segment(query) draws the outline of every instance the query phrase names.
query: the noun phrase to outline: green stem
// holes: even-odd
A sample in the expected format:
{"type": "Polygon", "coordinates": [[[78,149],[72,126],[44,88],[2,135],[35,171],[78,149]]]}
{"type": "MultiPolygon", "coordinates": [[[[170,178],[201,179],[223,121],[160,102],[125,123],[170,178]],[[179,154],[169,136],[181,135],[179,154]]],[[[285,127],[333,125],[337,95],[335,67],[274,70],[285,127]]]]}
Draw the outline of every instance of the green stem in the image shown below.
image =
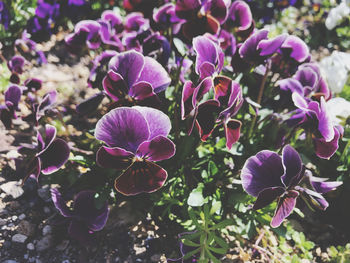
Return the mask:
{"type": "MultiPolygon", "coordinates": [[[[264,90],[266,81],[270,70],[269,64],[266,65],[266,70],[261,83],[260,85],[259,92],[257,99],[257,103],[260,105],[261,103],[264,90]]],[[[248,136],[248,138],[250,138],[252,134],[256,123],[257,117],[257,115],[254,115],[249,131],[248,136]]]]}

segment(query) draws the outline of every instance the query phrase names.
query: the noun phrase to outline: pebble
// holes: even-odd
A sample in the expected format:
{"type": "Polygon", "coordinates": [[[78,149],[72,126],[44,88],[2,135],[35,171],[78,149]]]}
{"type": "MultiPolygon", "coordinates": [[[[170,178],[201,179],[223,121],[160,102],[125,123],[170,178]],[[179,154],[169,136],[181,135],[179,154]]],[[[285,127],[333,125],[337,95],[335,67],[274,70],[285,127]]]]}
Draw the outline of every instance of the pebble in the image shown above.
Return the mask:
{"type": "Polygon", "coordinates": [[[151,259],[152,262],[160,262],[161,256],[160,254],[154,254],[156,255],[152,255],[150,259],[151,259]]]}
{"type": "Polygon", "coordinates": [[[11,181],[1,185],[0,188],[0,189],[8,195],[12,196],[15,200],[16,199],[23,195],[24,191],[19,182],[15,181],[11,181]]]}
{"type": "Polygon", "coordinates": [[[18,228],[17,230],[18,232],[27,236],[32,236],[34,235],[36,226],[33,224],[25,220],[23,220],[18,224],[18,228]]]}
{"type": "Polygon", "coordinates": [[[49,207],[45,206],[43,209],[46,214],[49,214],[51,212],[49,207]]]}
{"type": "Polygon", "coordinates": [[[27,249],[30,250],[34,250],[35,248],[34,244],[32,243],[28,243],[27,245],[27,249]]]}
{"type": "Polygon", "coordinates": [[[13,220],[11,221],[16,221],[18,217],[15,215],[14,216],[13,215],[11,219],[13,220]]]}
{"type": "Polygon", "coordinates": [[[20,243],[24,243],[27,239],[28,237],[22,234],[15,234],[12,238],[12,242],[20,243]]]}
{"type": "Polygon", "coordinates": [[[15,260],[6,260],[1,263],[19,263],[15,260]]]}
{"type": "Polygon", "coordinates": [[[44,185],[39,189],[38,188],[37,192],[40,198],[46,202],[51,201],[51,199],[50,186],[48,185],[44,185]]]}
{"type": "Polygon", "coordinates": [[[70,261],[68,260],[63,260],[62,263],[70,263],[70,261]]]}
{"type": "Polygon", "coordinates": [[[28,259],[29,257],[29,255],[28,254],[24,254],[23,258],[24,256],[24,259],[28,259]]]}
{"type": "Polygon", "coordinates": [[[45,250],[49,248],[53,245],[53,237],[50,235],[46,235],[48,236],[45,236],[37,242],[36,247],[37,251],[39,251],[40,252],[45,250]]]}
{"type": "Polygon", "coordinates": [[[22,220],[26,218],[26,215],[22,213],[23,214],[19,215],[18,219],[19,217],[19,220],[22,220]]]}
{"type": "Polygon", "coordinates": [[[1,218],[0,219],[0,226],[2,226],[6,224],[6,220],[1,218]]]}
{"type": "Polygon", "coordinates": [[[45,236],[52,233],[52,229],[50,225],[45,225],[43,229],[42,230],[42,234],[45,236]]]}
{"type": "Polygon", "coordinates": [[[0,196],[0,198],[4,199],[6,197],[6,193],[1,193],[0,196]]]}
{"type": "Polygon", "coordinates": [[[140,247],[134,246],[135,254],[135,255],[139,255],[145,252],[146,252],[146,248],[144,247],[140,247]]]}

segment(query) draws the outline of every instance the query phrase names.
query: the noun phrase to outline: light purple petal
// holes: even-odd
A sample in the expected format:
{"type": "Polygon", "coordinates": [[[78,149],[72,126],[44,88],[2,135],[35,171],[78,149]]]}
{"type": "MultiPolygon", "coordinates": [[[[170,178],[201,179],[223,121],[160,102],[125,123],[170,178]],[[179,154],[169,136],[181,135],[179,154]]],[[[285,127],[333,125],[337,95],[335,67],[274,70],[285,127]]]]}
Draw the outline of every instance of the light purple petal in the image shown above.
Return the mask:
{"type": "Polygon", "coordinates": [[[338,142],[339,144],[340,133],[337,128],[334,128],[334,137],[331,141],[327,142],[324,138],[314,138],[315,151],[317,156],[324,159],[328,159],[332,157],[337,150],[339,146],[338,142]]]}
{"type": "Polygon", "coordinates": [[[150,131],[149,126],[144,116],[137,109],[125,107],[121,107],[112,110],[101,118],[96,125],[95,133],[95,137],[99,140],[103,141],[110,147],[119,147],[131,152],[135,152],[140,144],[144,141],[148,140],[150,135],[150,131]]]}
{"type": "Polygon", "coordinates": [[[287,78],[289,79],[285,79],[278,81],[278,84],[281,90],[286,91],[288,91],[292,93],[296,92],[297,93],[302,96],[304,95],[304,91],[303,87],[299,81],[293,78],[287,78]]]}
{"type": "Polygon", "coordinates": [[[242,59],[249,61],[255,61],[257,57],[260,57],[257,47],[260,42],[261,41],[268,38],[268,30],[259,30],[257,31],[246,40],[242,45],[239,50],[239,54],[242,59]]]}
{"type": "MultiPolygon", "coordinates": [[[[318,178],[313,176],[310,176],[309,178],[312,186],[315,190],[317,192],[321,194],[323,194],[336,189],[338,187],[344,183],[340,181],[333,181],[327,182],[329,181],[323,181],[317,180],[318,178]]],[[[328,179],[323,178],[319,178],[322,179],[326,180],[328,179]]]]}
{"type": "Polygon", "coordinates": [[[298,62],[302,62],[306,60],[307,59],[309,55],[309,51],[308,47],[303,40],[302,40],[298,37],[291,35],[289,35],[287,39],[286,39],[281,47],[282,51],[292,58],[298,62]]]}
{"type": "Polygon", "coordinates": [[[233,2],[229,10],[229,12],[228,19],[232,20],[237,26],[238,24],[238,30],[240,31],[244,31],[250,28],[253,22],[253,19],[251,11],[249,5],[243,1],[238,0],[233,2]]]}
{"type": "Polygon", "coordinates": [[[166,89],[169,85],[171,81],[171,80],[168,74],[165,70],[160,63],[159,63],[154,59],[149,57],[145,57],[145,64],[139,78],[138,77],[138,81],[143,81],[147,82],[151,84],[153,88],[155,93],[158,93],[166,89]]]}
{"type": "Polygon", "coordinates": [[[167,137],[171,129],[171,123],[169,117],[164,113],[159,110],[153,108],[147,107],[135,106],[131,108],[134,109],[140,112],[147,122],[149,129],[149,136],[148,140],[152,140],[155,137],[159,135],[163,135],[163,136],[167,137]]]}
{"type": "Polygon", "coordinates": [[[184,85],[182,93],[181,106],[181,116],[183,121],[190,113],[194,108],[193,101],[193,94],[196,88],[192,82],[190,81],[186,81],[184,85]]]}
{"type": "Polygon", "coordinates": [[[321,96],[320,105],[320,111],[317,117],[318,119],[318,129],[321,134],[326,142],[328,142],[334,139],[335,135],[334,128],[333,129],[332,119],[330,115],[327,110],[326,103],[323,96],[322,98],[321,96]]]}
{"type": "Polygon", "coordinates": [[[297,184],[301,175],[300,174],[302,171],[302,161],[298,153],[294,148],[289,145],[287,145],[283,148],[282,155],[282,162],[284,169],[284,173],[282,177],[282,180],[285,186],[287,187],[291,186],[292,183],[297,184]]]}
{"type": "Polygon", "coordinates": [[[260,56],[269,56],[275,53],[279,50],[281,46],[287,38],[288,36],[287,34],[283,34],[271,39],[264,39],[259,42],[256,48],[260,50],[260,56]]]}
{"type": "Polygon", "coordinates": [[[72,217],[73,215],[73,211],[72,211],[67,207],[66,203],[62,197],[61,193],[56,188],[52,188],[51,191],[51,197],[54,204],[57,209],[58,209],[62,216],[67,217],[72,217]]]}
{"type": "Polygon", "coordinates": [[[133,85],[129,91],[129,95],[139,101],[141,101],[153,96],[157,96],[153,90],[153,88],[151,84],[145,81],[139,81],[133,85]]]}
{"type": "Polygon", "coordinates": [[[175,145],[172,141],[165,137],[161,135],[154,138],[150,141],[146,141],[141,144],[138,149],[136,153],[137,156],[143,157],[150,161],[160,161],[168,159],[172,157],[175,153],[175,145]]]}

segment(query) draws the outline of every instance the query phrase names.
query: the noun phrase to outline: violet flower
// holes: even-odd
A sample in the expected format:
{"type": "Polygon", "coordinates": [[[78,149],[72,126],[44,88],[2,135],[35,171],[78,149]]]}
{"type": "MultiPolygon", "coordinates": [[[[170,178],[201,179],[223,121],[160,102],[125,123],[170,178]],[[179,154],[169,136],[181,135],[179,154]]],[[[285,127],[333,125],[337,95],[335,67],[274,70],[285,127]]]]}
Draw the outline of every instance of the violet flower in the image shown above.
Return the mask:
{"type": "Polygon", "coordinates": [[[10,15],[9,11],[7,7],[3,1],[0,1],[0,24],[2,24],[3,25],[5,30],[7,30],[9,26],[10,22],[10,15]]]}
{"type": "Polygon", "coordinates": [[[322,195],[323,194],[334,189],[342,184],[342,182],[326,182],[327,179],[318,178],[310,175],[311,171],[306,171],[299,155],[289,144],[283,148],[282,157],[274,152],[267,150],[261,151],[254,156],[248,158],[243,167],[241,173],[242,185],[244,190],[249,194],[257,198],[252,209],[258,210],[268,205],[277,199],[277,206],[271,222],[271,227],[279,227],[283,220],[291,214],[296,204],[298,196],[302,195],[305,200],[309,198],[316,202],[321,209],[325,210],[328,204],[322,195]],[[303,181],[311,182],[311,189],[299,186],[303,181]]]}
{"type": "Polygon", "coordinates": [[[207,32],[212,34],[216,34],[219,30],[221,24],[225,22],[227,15],[227,6],[223,0],[180,0],[176,2],[175,12],[178,17],[187,21],[182,25],[182,31],[185,37],[190,40],[196,36],[202,35],[207,32]]]}
{"type": "Polygon", "coordinates": [[[21,56],[14,56],[8,61],[7,65],[9,70],[13,73],[22,74],[23,72],[23,68],[26,63],[26,60],[21,56]]]}
{"type": "Polygon", "coordinates": [[[15,85],[11,85],[5,92],[5,105],[0,105],[0,119],[4,125],[7,129],[10,129],[12,125],[12,119],[17,118],[15,111],[18,110],[18,105],[21,98],[22,93],[22,89],[19,86],[15,85]]]}
{"type": "Polygon", "coordinates": [[[96,192],[87,190],[81,191],[74,197],[72,209],[68,207],[60,192],[54,187],[51,191],[51,197],[53,202],[55,206],[62,216],[66,217],[69,221],[68,233],[69,235],[83,244],[88,245],[92,245],[92,234],[103,229],[107,221],[109,212],[108,204],[106,200],[101,208],[96,208],[94,195],[95,196],[96,192]]]}
{"type": "Polygon", "coordinates": [[[167,88],[171,81],[168,74],[162,66],[155,60],[149,57],[144,57],[141,53],[131,50],[117,55],[110,60],[109,67],[110,69],[107,75],[103,80],[103,87],[106,92],[113,100],[117,101],[124,100],[132,103],[145,101],[146,100],[158,100],[156,93],[162,92],[167,88]]]}
{"type": "Polygon", "coordinates": [[[157,10],[153,15],[153,19],[156,23],[157,26],[162,29],[166,29],[170,27],[172,28],[172,32],[173,34],[177,34],[180,30],[182,23],[186,21],[185,20],[178,18],[175,13],[175,5],[172,3],[166,3],[157,10]]]}
{"type": "Polygon", "coordinates": [[[34,158],[28,166],[27,173],[27,177],[31,176],[36,178],[38,180],[40,173],[46,174],[51,174],[59,170],[67,161],[70,153],[70,149],[67,143],[62,139],[56,138],[56,134],[57,130],[54,126],[47,124],[45,126],[45,132],[43,135],[37,132],[37,143],[36,150],[37,152],[34,158]]]}
{"type": "Polygon", "coordinates": [[[343,128],[339,126],[333,124],[331,116],[328,114],[325,100],[323,96],[320,98],[320,102],[314,101],[307,102],[305,99],[296,92],[295,91],[292,95],[293,102],[298,109],[294,115],[287,121],[290,123],[294,123],[300,126],[305,130],[306,134],[311,134],[315,146],[316,154],[319,158],[329,159],[335,153],[339,146],[338,145],[339,140],[343,133],[343,128]]]}
{"type": "Polygon", "coordinates": [[[204,36],[198,36],[193,39],[193,48],[196,53],[196,58],[195,67],[196,73],[200,75],[201,80],[209,76],[213,76],[214,73],[219,74],[223,68],[224,60],[224,54],[222,50],[215,42],[204,36]]]}
{"type": "Polygon", "coordinates": [[[232,27],[236,28],[236,31],[239,36],[244,36],[248,37],[250,35],[254,28],[254,22],[253,18],[252,13],[248,4],[243,1],[239,0],[235,0],[231,5],[228,12],[228,16],[226,21],[225,24],[225,28],[232,28],[232,27]]]}
{"type": "Polygon", "coordinates": [[[125,195],[134,195],[145,192],[148,193],[153,192],[162,187],[166,180],[168,173],[154,162],[171,158],[175,152],[175,146],[173,142],[167,138],[172,125],[167,115],[160,111],[152,108],[136,106],[133,107],[122,107],[114,109],[105,115],[98,121],[95,131],[95,137],[99,140],[105,142],[108,146],[102,146],[97,153],[97,164],[102,167],[107,168],[113,168],[117,170],[122,170],[121,175],[115,179],[115,189],[125,195]]]}
{"type": "Polygon", "coordinates": [[[37,43],[29,38],[29,34],[25,31],[22,33],[21,38],[15,40],[15,48],[24,56],[28,54],[31,58],[33,51],[37,59],[39,65],[48,63],[47,62],[44,52],[38,49],[37,47],[37,43]]]}

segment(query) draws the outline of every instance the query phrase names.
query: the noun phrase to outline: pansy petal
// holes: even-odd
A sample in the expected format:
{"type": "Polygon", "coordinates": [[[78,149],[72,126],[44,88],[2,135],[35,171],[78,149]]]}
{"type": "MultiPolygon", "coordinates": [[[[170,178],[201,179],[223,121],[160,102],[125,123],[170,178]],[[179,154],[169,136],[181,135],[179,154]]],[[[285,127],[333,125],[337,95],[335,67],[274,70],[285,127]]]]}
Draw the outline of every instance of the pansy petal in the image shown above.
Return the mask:
{"type": "Polygon", "coordinates": [[[104,78],[102,82],[103,87],[106,92],[113,100],[117,101],[120,99],[124,98],[128,93],[129,88],[121,75],[113,70],[109,70],[107,74],[104,78]]]}
{"type": "Polygon", "coordinates": [[[109,68],[120,75],[124,80],[129,88],[130,87],[138,80],[138,79],[142,70],[143,69],[145,64],[145,60],[144,56],[140,53],[136,51],[132,50],[126,52],[120,53],[112,58],[109,63],[109,68]]]}
{"type": "Polygon", "coordinates": [[[340,181],[329,181],[331,182],[325,181],[320,181],[314,180],[312,179],[316,177],[312,177],[314,176],[310,177],[310,182],[312,186],[315,190],[317,192],[323,194],[336,189],[338,187],[344,183],[340,181]]]}
{"type": "Polygon", "coordinates": [[[83,222],[73,219],[70,223],[68,229],[68,234],[73,238],[79,241],[81,244],[86,245],[92,245],[93,243],[92,237],[92,233],[89,233],[89,229],[87,227],[83,222]]]}
{"type": "Polygon", "coordinates": [[[86,99],[76,106],[76,110],[79,114],[84,115],[86,115],[93,112],[97,110],[98,106],[100,105],[102,101],[105,97],[105,93],[104,92],[100,92],[86,99]]]}
{"type": "Polygon", "coordinates": [[[281,180],[281,176],[283,175],[284,171],[281,157],[274,152],[267,150],[263,150],[258,153],[254,156],[248,158],[243,167],[241,173],[242,185],[244,190],[249,194],[255,197],[257,197],[260,192],[266,188],[273,187],[284,187],[281,180]]]}
{"type": "Polygon", "coordinates": [[[253,22],[253,19],[251,11],[249,6],[246,2],[238,0],[239,1],[234,1],[231,6],[229,11],[228,20],[232,20],[234,24],[238,26],[238,30],[240,31],[244,31],[250,28],[253,22]]]}
{"type": "Polygon", "coordinates": [[[302,96],[304,95],[304,89],[300,82],[297,80],[293,78],[289,78],[285,79],[278,81],[278,84],[281,90],[284,91],[290,91],[288,92],[293,93],[295,92],[302,96]]]}
{"type": "Polygon", "coordinates": [[[317,117],[318,121],[318,129],[321,134],[326,142],[328,142],[334,139],[335,135],[335,128],[333,127],[332,118],[328,112],[326,107],[326,103],[324,97],[321,97],[320,104],[320,111],[317,117]]]}
{"type": "Polygon", "coordinates": [[[200,104],[198,107],[198,112],[196,118],[196,125],[199,131],[200,136],[202,141],[205,141],[210,135],[213,132],[217,118],[220,109],[219,107],[220,103],[218,101],[214,100],[209,100],[200,104]]]}
{"type": "Polygon", "coordinates": [[[271,203],[285,192],[285,189],[282,187],[270,187],[261,191],[258,196],[257,199],[254,204],[253,209],[256,210],[260,209],[270,204],[271,203]]]}
{"type": "Polygon", "coordinates": [[[67,217],[72,217],[73,215],[73,211],[72,211],[67,207],[66,203],[62,197],[61,193],[56,188],[52,188],[51,191],[51,197],[54,204],[57,209],[58,209],[62,216],[67,217]]]}
{"type": "Polygon", "coordinates": [[[169,133],[171,129],[171,123],[169,118],[166,114],[159,110],[150,107],[146,107],[134,106],[132,108],[138,111],[142,114],[146,121],[147,121],[150,133],[148,140],[152,140],[155,137],[159,135],[168,136],[169,133]]]}
{"type": "Polygon", "coordinates": [[[129,91],[129,95],[139,101],[145,100],[145,99],[156,95],[153,90],[153,88],[151,84],[145,81],[141,81],[134,84],[129,91]]]}
{"type": "Polygon", "coordinates": [[[60,139],[55,139],[47,149],[41,153],[38,157],[40,158],[42,166],[42,173],[45,174],[50,174],[56,172],[62,166],[66,163],[69,157],[70,151],[70,149],[68,145],[64,140],[60,139]]]}
{"type": "Polygon", "coordinates": [[[201,5],[201,1],[199,0],[180,0],[176,2],[175,11],[177,16],[180,18],[190,19],[194,13],[196,13],[199,9],[201,5]]]}
{"type": "Polygon", "coordinates": [[[106,200],[101,208],[96,208],[95,201],[95,197],[96,191],[85,190],[80,192],[76,195],[73,205],[73,210],[76,218],[79,218],[81,221],[85,221],[88,228],[93,231],[97,231],[101,230],[104,226],[107,220],[109,212],[108,206],[108,202],[106,200]]]}
{"type": "Polygon", "coordinates": [[[261,40],[257,46],[257,50],[258,48],[260,51],[260,56],[270,56],[277,52],[280,48],[281,46],[287,38],[288,36],[288,34],[283,34],[271,39],[265,39],[261,40]]]}
{"type": "Polygon", "coordinates": [[[257,47],[260,41],[261,41],[268,38],[268,30],[263,29],[256,32],[245,41],[242,45],[239,50],[240,57],[245,60],[249,61],[253,61],[259,56],[258,52],[257,47]]]}
{"type": "Polygon", "coordinates": [[[199,70],[200,79],[201,79],[212,76],[215,73],[216,69],[215,71],[215,66],[212,64],[208,62],[203,62],[200,67],[199,70]]]}
{"type": "Polygon", "coordinates": [[[193,101],[193,94],[196,88],[192,82],[190,81],[186,81],[184,85],[182,93],[181,106],[181,116],[183,121],[190,113],[194,108],[193,101]]]}
{"type": "Polygon", "coordinates": [[[145,57],[144,60],[145,60],[145,64],[139,78],[138,77],[138,81],[143,81],[147,82],[151,84],[153,88],[155,93],[158,93],[165,90],[169,85],[171,81],[171,80],[168,74],[161,64],[159,63],[154,59],[149,57],[145,57]]]}
{"type": "Polygon", "coordinates": [[[133,153],[117,147],[111,148],[103,146],[98,150],[98,151],[96,155],[96,161],[99,166],[106,168],[111,168],[115,169],[120,170],[126,169],[132,162],[132,158],[135,157],[133,153]]]}
{"type": "Polygon", "coordinates": [[[136,162],[130,167],[121,175],[115,180],[115,186],[116,190],[125,195],[134,195],[142,193],[150,193],[155,191],[162,187],[165,182],[167,177],[167,173],[164,169],[152,162],[146,161],[141,162],[136,162]]]}
{"type": "Polygon", "coordinates": [[[331,141],[327,142],[324,138],[314,138],[313,143],[314,141],[316,155],[321,158],[326,159],[328,159],[334,155],[334,154],[337,150],[339,146],[339,142],[340,134],[336,127],[335,129],[334,127],[334,137],[331,141]]]}
{"type": "Polygon", "coordinates": [[[200,83],[195,89],[193,93],[192,104],[195,107],[200,100],[202,99],[204,95],[208,93],[213,86],[213,82],[211,77],[207,77],[200,82],[200,83]]]}
{"type": "Polygon", "coordinates": [[[297,92],[293,92],[292,96],[292,100],[293,100],[295,106],[300,109],[306,111],[308,107],[308,105],[305,99],[306,98],[304,98],[297,92]]]}
{"type": "Polygon", "coordinates": [[[279,199],[276,210],[271,222],[271,227],[275,228],[281,225],[281,224],[285,218],[289,216],[292,212],[296,204],[297,197],[299,196],[299,192],[292,190],[291,190],[284,196],[279,199]]]}
{"type": "Polygon", "coordinates": [[[282,177],[282,180],[285,186],[288,187],[293,183],[296,178],[300,177],[300,173],[302,172],[302,161],[298,153],[294,148],[289,145],[287,145],[283,148],[282,155],[282,161],[284,169],[284,173],[282,177]]]}
{"type": "Polygon", "coordinates": [[[227,7],[224,0],[212,0],[210,1],[206,1],[205,5],[205,9],[221,24],[222,24],[225,22],[227,15],[228,12],[227,7]]]}
{"type": "Polygon", "coordinates": [[[226,147],[229,149],[231,149],[233,144],[234,144],[239,140],[240,134],[240,129],[242,125],[242,123],[241,122],[237,120],[232,119],[225,122],[224,129],[225,127],[226,143],[226,147]]]}
{"type": "Polygon", "coordinates": [[[146,160],[153,161],[159,161],[171,158],[175,153],[175,144],[169,139],[161,135],[154,138],[150,141],[146,141],[141,144],[138,149],[136,153],[137,156],[144,157],[148,159],[146,160]]]}
{"type": "Polygon", "coordinates": [[[289,35],[282,45],[281,47],[282,51],[283,52],[287,53],[288,56],[301,63],[307,59],[309,55],[309,51],[308,47],[305,42],[298,37],[291,35],[289,35]]]}
{"type": "Polygon", "coordinates": [[[196,68],[196,73],[199,74],[200,67],[201,67],[204,62],[211,63],[209,64],[215,65],[218,59],[218,53],[217,49],[216,44],[207,37],[203,36],[198,36],[193,39],[193,49],[195,50],[196,54],[196,63],[195,70],[196,68]]]}
{"type": "Polygon", "coordinates": [[[105,115],[97,122],[95,132],[95,137],[99,140],[103,141],[110,147],[119,147],[131,152],[135,152],[139,145],[144,141],[149,139],[150,131],[149,126],[145,118],[141,112],[136,109],[132,108],[125,107],[122,107],[114,109],[105,115]]]}
{"type": "Polygon", "coordinates": [[[17,110],[18,104],[19,102],[22,94],[22,90],[19,86],[15,85],[11,85],[5,92],[5,100],[6,102],[9,101],[11,102],[15,110],[16,108],[17,110]]]}

